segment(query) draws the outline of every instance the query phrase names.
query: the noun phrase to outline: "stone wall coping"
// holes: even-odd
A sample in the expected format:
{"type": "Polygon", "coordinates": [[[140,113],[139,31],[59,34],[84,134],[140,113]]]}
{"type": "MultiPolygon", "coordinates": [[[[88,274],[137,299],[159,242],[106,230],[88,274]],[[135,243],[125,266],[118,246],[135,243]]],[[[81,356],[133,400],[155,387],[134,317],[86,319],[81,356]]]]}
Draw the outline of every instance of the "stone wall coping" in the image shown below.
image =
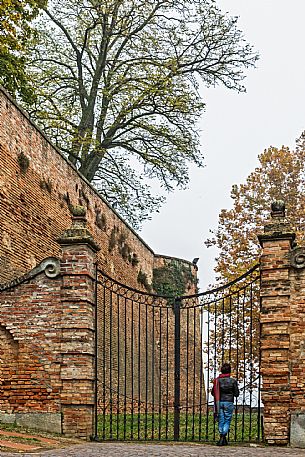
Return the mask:
{"type": "Polygon", "coordinates": [[[80,236],[72,236],[62,235],[57,241],[61,246],[82,245],[89,245],[93,252],[97,252],[101,249],[91,236],[87,230],[82,232],[84,232],[85,233],[78,235],[80,236]]]}

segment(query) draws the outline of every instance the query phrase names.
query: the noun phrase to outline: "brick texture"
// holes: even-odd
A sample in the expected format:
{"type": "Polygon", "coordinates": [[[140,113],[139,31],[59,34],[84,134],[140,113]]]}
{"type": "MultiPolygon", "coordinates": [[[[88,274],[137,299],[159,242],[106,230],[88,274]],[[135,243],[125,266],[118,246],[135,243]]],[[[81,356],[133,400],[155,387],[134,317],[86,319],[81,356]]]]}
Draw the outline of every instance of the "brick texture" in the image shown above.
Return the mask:
{"type": "Polygon", "coordinates": [[[88,225],[91,234],[101,249],[98,255],[100,268],[123,283],[138,288],[144,287],[136,280],[140,270],[147,275],[148,281],[151,283],[155,257],[153,251],[115,212],[48,141],[6,94],[0,90],[0,192],[1,210],[0,283],[3,283],[28,271],[46,257],[59,255],[60,249],[57,240],[70,225],[71,217],[68,204],[77,205],[81,203],[86,206],[88,225]],[[26,170],[19,164],[21,153],[29,160],[26,170]]]}
{"type": "MultiPolygon", "coordinates": [[[[94,380],[94,261],[97,256],[99,269],[124,284],[146,292],[146,286],[152,283],[153,270],[163,265],[168,258],[158,255],[132,230],[63,156],[57,150],[4,91],[0,89],[0,199],[1,203],[0,252],[0,285],[26,274],[48,256],[61,258],[61,276],[53,280],[42,275],[1,294],[0,350],[3,354],[1,410],[5,412],[34,411],[63,413],[62,427],[63,433],[84,436],[92,433],[94,380]],[[71,206],[85,206],[88,230],[100,249],[96,253],[90,244],[65,241],[61,236],[71,237],[71,206]],[[144,274],[146,284],[139,282],[139,273],[144,274]]],[[[128,358],[127,377],[127,394],[137,387],[131,383],[131,374],[138,379],[137,364],[130,364],[132,352],[138,350],[142,361],[145,344],[149,355],[146,362],[150,372],[154,370],[154,379],[149,374],[148,385],[148,401],[163,395],[154,380],[159,379],[164,386],[166,363],[164,357],[165,327],[160,328],[160,313],[150,307],[148,314],[148,332],[143,325],[144,311],[136,306],[132,309],[129,302],[125,318],[122,313],[123,305],[119,301],[107,302],[105,316],[103,312],[103,299],[99,298],[98,327],[100,333],[105,323],[108,332],[104,342],[102,334],[99,340],[99,380],[103,372],[102,353],[107,345],[106,358],[110,358],[110,346],[113,368],[116,372],[117,384],[107,388],[122,389],[124,359],[128,358]],[[131,333],[140,320],[142,326],[131,347],[131,333]],[[120,326],[120,338],[110,338],[120,326]],[[118,377],[117,363],[121,363],[121,373],[118,377]]],[[[170,308],[169,317],[168,351],[172,357],[174,340],[173,317],[170,308]]],[[[171,402],[173,395],[173,364],[169,360],[169,396],[171,402]]],[[[200,337],[199,318],[194,326],[191,318],[188,325],[193,326],[198,342],[200,337]]],[[[142,398],[146,389],[142,373],[138,387],[142,398]]],[[[186,364],[186,347],[182,340],[182,363],[186,364]]],[[[183,380],[181,388],[182,398],[185,402],[187,388],[183,380]]],[[[195,284],[189,283],[185,293],[195,293],[195,284]]],[[[194,278],[197,272],[190,262],[175,259],[190,266],[194,278]]],[[[193,397],[194,386],[189,385],[189,398],[193,397]]],[[[191,353],[188,360],[190,364],[195,356],[191,353]]],[[[199,375],[195,372],[195,387],[199,375]]],[[[196,370],[201,366],[197,359],[196,370]]],[[[99,287],[99,297],[104,291],[99,287]]],[[[188,337],[192,338],[191,326],[188,337]]],[[[182,317],[182,327],[186,324],[182,317]]],[[[143,364],[141,370],[146,370],[143,364]]]]}
{"type": "Polygon", "coordinates": [[[284,217],[276,216],[266,225],[264,234],[259,236],[262,247],[261,266],[261,368],[263,383],[262,400],[264,404],[264,429],[266,441],[270,444],[288,444],[290,439],[290,430],[291,414],[295,412],[305,412],[304,353],[304,345],[305,327],[304,323],[305,281],[305,264],[298,269],[294,268],[291,263],[291,257],[294,251],[294,234],[290,232],[289,225],[284,217]]]}
{"type": "Polygon", "coordinates": [[[40,412],[48,412],[55,413],[60,412],[60,402],[61,380],[60,374],[61,360],[61,324],[62,316],[60,302],[60,279],[54,279],[50,284],[50,279],[41,274],[36,278],[7,291],[1,293],[1,317],[0,338],[1,364],[0,368],[1,374],[1,381],[0,410],[7,413],[40,412]]]}

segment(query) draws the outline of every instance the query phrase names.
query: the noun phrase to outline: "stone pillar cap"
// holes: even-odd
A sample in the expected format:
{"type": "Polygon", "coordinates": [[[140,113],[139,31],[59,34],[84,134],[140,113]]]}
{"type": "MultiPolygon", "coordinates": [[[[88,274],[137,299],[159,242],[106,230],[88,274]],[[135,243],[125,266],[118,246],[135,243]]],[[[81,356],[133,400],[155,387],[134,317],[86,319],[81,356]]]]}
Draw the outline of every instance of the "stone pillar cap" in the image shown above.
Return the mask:
{"type": "Polygon", "coordinates": [[[281,200],[277,200],[271,203],[271,219],[265,224],[264,229],[264,233],[257,236],[261,245],[265,241],[276,240],[282,239],[291,240],[292,245],[296,235],[292,231],[288,220],[285,215],[285,202],[281,200]]]}
{"type": "Polygon", "coordinates": [[[72,221],[71,228],[67,229],[60,237],[57,241],[61,245],[87,244],[91,247],[94,252],[96,252],[100,249],[98,245],[94,240],[91,234],[87,228],[86,209],[82,206],[72,206],[71,204],[70,210],[72,217],[72,221]]]}
{"type": "Polygon", "coordinates": [[[277,201],[273,201],[271,205],[271,218],[284,218],[286,213],[285,202],[282,200],[275,200],[277,201]]]}

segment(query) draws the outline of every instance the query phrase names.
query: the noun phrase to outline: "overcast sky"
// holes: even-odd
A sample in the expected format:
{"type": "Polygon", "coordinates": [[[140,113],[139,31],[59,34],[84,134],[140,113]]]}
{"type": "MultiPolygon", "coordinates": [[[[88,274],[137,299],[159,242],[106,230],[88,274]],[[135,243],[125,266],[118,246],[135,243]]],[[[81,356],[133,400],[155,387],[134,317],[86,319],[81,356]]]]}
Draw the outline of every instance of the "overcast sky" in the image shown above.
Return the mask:
{"type": "Polygon", "coordinates": [[[305,15],[305,0],[217,0],[219,7],[234,16],[239,16],[239,27],[244,33],[246,40],[251,43],[261,56],[256,69],[249,71],[245,82],[247,94],[239,94],[221,87],[202,90],[202,96],[207,105],[201,123],[201,143],[206,165],[203,169],[191,169],[191,179],[188,191],[177,191],[171,194],[159,214],[155,214],[152,221],[145,222],[141,235],[156,253],[179,257],[191,260],[195,257],[199,257],[199,275],[201,292],[213,279],[213,269],[216,250],[205,248],[203,242],[209,235],[209,230],[216,227],[220,209],[231,207],[230,192],[232,185],[242,183],[258,163],[257,155],[270,145],[278,147],[284,145],[294,147],[295,141],[305,129],[305,62],[304,55],[305,33],[304,21],[305,15]]]}

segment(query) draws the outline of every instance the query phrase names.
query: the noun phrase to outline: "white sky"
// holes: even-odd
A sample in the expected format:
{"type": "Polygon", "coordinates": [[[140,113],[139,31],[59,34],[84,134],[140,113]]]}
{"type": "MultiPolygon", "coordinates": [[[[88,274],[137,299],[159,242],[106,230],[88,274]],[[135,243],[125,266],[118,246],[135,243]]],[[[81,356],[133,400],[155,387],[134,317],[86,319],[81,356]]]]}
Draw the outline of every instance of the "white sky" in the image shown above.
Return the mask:
{"type": "Polygon", "coordinates": [[[231,206],[230,193],[232,185],[242,183],[258,163],[257,155],[270,145],[278,147],[283,145],[294,147],[295,141],[305,129],[305,60],[304,55],[305,33],[304,21],[305,15],[305,0],[217,0],[222,10],[239,17],[238,25],[247,39],[261,55],[256,69],[249,71],[245,82],[247,94],[239,94],[221,87],[202,90],[202,96],[207,105],[201,123],[201,141],[206,167],[200,170],[192,168],[190,185],[188,191],[177,191],[171,194],[159,214],[153,214],[153,220],[145,223],[141,235],[156,253],[180,257],[191,261],[194,257],[200,257],[199,266],[200,287],[201,291],[213,280],[213,267],[216,250],[205,248],[203,242],[209,235],[209,230],[217,226],[218,215],[221,209],[231,206]]]}

